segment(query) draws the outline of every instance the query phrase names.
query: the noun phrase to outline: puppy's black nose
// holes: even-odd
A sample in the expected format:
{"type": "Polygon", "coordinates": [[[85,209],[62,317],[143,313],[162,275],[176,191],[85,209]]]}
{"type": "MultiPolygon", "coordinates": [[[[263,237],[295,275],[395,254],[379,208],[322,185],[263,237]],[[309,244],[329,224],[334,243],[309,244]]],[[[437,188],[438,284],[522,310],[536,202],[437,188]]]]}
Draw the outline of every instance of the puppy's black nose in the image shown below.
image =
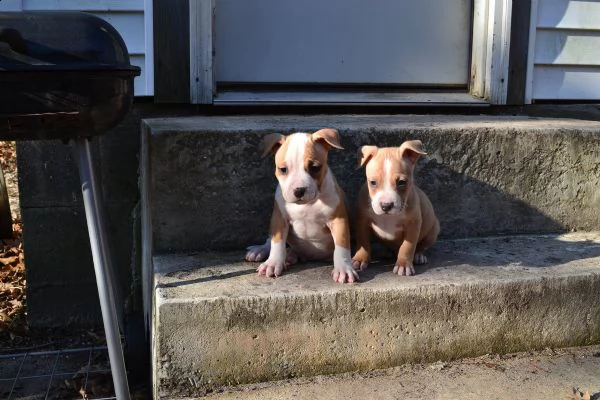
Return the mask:
{"type": "Polygon", "coordinates": [[[385,212],[387,213],[388,212],[393,208],[394,204],[393,202],[381,202],[380,205],[381,209],[385,212]]]}
{"type": "Polygon", "coordinates": [[[299,188],[295,188],[293,192],[295,197],[296,196],[299,199],[303,197],[306,191],[306,187],[297,187],[299,188]]]}

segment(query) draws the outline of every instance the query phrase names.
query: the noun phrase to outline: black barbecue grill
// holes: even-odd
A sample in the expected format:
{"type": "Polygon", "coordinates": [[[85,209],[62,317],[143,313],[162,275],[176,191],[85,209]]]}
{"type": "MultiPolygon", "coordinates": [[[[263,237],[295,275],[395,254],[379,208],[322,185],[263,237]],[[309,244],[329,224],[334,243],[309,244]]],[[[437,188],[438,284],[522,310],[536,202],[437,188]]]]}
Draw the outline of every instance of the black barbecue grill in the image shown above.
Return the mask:
{"type": "Polygon", "coordinates": [[[75,12],[0,12],[0,140],[40,140],[51,139],[74,140],[76,149],[93,259],[116,396],[120,399],[129,399],[129,394],[120,333],[113,273],[110,266],[110,256],[96,177],[92,160],[89,141],[94,136],[102,134],[119,123],[129,111],[133,97],[133,78],[140,74],[140,68],[130,65],[126,47],[118,32],[104,20],[88,14],[75,12]]]}
{"type": "Polygon", "coordinates": [[[70,138],[99,135],[118,124],[129,110],[133,96],[133,77],[141,73],[138,67],[130,65],[129,58],[124,42],[115,29],[102,19],[85,13],[45,12],[21,12],[17,13],[0,13],[0,137],[5,140],[70,138]]]}

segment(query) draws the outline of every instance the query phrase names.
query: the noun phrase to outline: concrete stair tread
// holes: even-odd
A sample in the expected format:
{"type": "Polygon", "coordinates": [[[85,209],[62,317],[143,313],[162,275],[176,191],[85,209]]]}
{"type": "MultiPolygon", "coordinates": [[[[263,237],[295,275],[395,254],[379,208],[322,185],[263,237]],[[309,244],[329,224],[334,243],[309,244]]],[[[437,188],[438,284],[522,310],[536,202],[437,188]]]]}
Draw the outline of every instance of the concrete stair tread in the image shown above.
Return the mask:
{"type": "Polygon", "coordinates": [[[243,261],[244,252],[202,252],[186,254],[182,253],[154,256],[156,286],[162,301],[182,301],[226,297],[230,298],[247,297],[262,298],[354,290],[398,290],[413,289],[426,285],[454,286],[469,285],[480,282],[488,284],[496,282],[517,282],[523,280],[562,277],[585,274],[600,274],[600,232],[578,232],[558,235],[527,235],[439,241],[428,254],[429,264],[416,267],[417,273],[414,277],[398,277],[391,272],[394,262],[393,258],[383,258],[373,261],[367,270],[361,272],[361,282],[353,285],[336,284],[330,279],[331,267],[330,263],[303,263],[293,266],[277,279],[256,276],[256,264],[243,261]]]}
{"type": "Polygon", "coordinates": [[[490,353],[504,354],[525,349],[590,345],[600,340],[600,232],[579,232],[557,235],[528,235],[440,241],[431,249],[429,265],[418,268],[414,277],[399,277],[392,274],[392,262],[382,261],[363,272],[361,284],[336,284],[330,279],[331,264],[298,264],[277,279],[256,276],[256,264],[242,261],[243,252],[204,252],[155,256],[154,345],[156,375],[160,382],[158,397],[198,396],[223,386],[307,376],[392,367],[406,363],[456,359],[490,353]]]}
{"type": "Polygon", "coordinates": [[[348,130],[357,131],[381,131],[403,129],[425,130],[436,129],[454,130],[487,129],[501,130],[505,129],[518,130],[534,130],[548,132],[566,130],[576,130],[584,132],[597,133],[600,123],[596,121],[561,118],[542,118],[523,116],[478,115],[370,115],[344,114],[346,115],[283,115],[215,116],[211,117],[201,116],[178,118],[157,118],[147,119],[143,122],[151,127],[151,135],[158,136],[175,133],[212,132],[230,133],[237,132],[255,132],[268,133],[276,131],[287,132],[302,130],[319,129],[326,126],[334,127],[342,131],[348,130]]]}

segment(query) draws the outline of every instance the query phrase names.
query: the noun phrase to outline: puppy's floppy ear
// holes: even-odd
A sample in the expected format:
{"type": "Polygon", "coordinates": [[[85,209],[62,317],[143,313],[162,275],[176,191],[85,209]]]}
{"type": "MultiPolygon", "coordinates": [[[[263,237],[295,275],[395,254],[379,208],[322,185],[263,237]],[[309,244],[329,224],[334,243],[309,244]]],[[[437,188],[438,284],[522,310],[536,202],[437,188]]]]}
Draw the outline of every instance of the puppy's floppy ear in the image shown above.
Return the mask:
{"type": "Polygon", "coordinates": [[[369,145],[364,145],[366,146],[361,146],[358,150],[357,154],[359,163],[357,168],[363,167],[368,161],[376,155],[378,151],[378,147],[377,146],[369,145]]]}
{"type": "Polygon", "coordinates": [[[329,128],[325,128],[317,131],[312,134],[312,140],[316,142],[317,140],[322,142],[328,151],[332,146],[339,149],[343,149],[340,143],[339,132],[335,129],[329,128]]]}
{"type": "Polygon", "coordinates": [[[406,158],[414,165],[420,156],[428,154],[423,151],[422,144],[421,140],[411,140],[406,142],[402,143],[399,149],[402,158],[406,158]]]}
{"type": "Polygon", "coordinates": [[[284,135],[279,133],[272,133],[267,135],[263,138],[262,147],[263,150],[262,157],[266,157],[269,153],[274,154],[285,141],[286,139],[284,135]]]}

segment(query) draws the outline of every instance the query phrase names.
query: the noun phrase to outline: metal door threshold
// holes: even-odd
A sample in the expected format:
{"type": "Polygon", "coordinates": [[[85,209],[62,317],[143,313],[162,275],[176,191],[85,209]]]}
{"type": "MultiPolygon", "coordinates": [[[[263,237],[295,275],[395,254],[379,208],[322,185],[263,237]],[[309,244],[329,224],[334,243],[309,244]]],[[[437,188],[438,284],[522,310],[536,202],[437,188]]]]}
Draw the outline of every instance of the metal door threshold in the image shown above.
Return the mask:
{"type": "Polygon", "coordinates": [[[232,106],[257,105],[273,106],[282,105],[321,105],[344,106],[453,106],[459,107],[470,106],[489,106],[487,102],[463,92],[393,92],[341,91],[223,91],[218,93],[213,101],[215,105],[232,106]]]}

